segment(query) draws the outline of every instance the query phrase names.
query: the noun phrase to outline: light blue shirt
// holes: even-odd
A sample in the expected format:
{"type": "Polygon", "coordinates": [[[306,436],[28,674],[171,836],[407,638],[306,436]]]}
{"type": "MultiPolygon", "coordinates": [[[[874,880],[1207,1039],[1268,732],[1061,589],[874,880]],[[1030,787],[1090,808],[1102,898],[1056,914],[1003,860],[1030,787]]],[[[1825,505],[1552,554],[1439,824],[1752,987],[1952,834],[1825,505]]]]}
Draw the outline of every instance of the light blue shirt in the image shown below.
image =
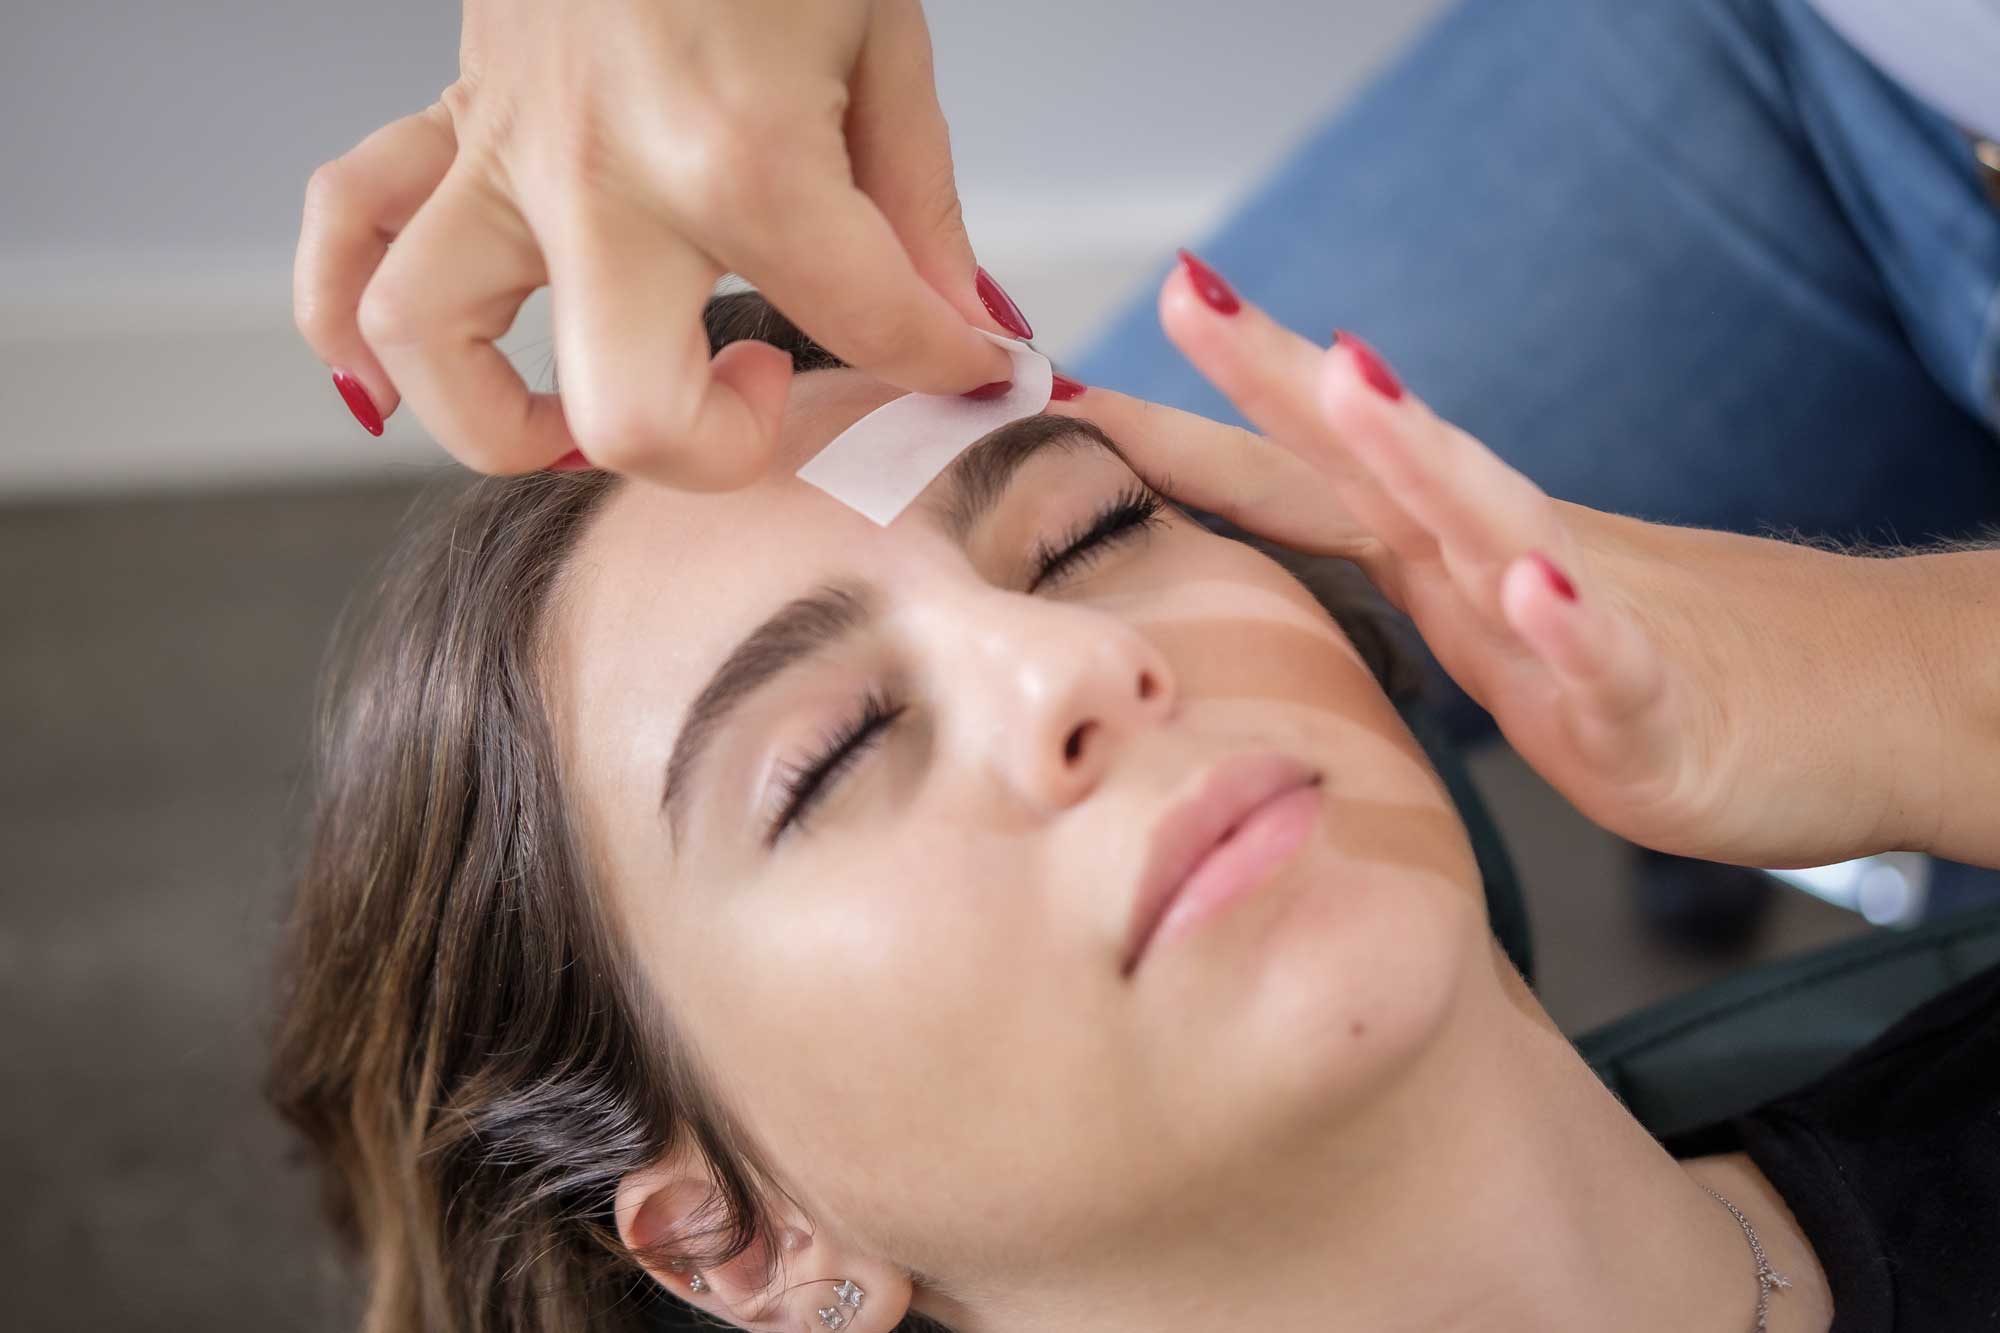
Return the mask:
{"type": "Polygon", "coordinates": [[[2000,142],[2000,0],[1809,0],[1836,30],[1900,83],[1966,129],[2000,142]]]}

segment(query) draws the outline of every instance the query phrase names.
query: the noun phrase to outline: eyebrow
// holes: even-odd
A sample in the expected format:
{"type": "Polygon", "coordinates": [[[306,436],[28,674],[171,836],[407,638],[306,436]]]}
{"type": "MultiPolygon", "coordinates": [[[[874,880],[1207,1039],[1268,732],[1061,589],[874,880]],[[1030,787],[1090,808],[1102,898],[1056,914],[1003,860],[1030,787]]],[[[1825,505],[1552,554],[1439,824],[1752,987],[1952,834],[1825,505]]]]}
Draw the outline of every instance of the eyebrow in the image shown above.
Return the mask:
{"type": "MultiPolygon", "coordinates": [[[[687,710],[667,764],[661,803],[676,845],[682,841],[687,810],[703,759],[732,716],[756,693],[778,678],[826,653],[873,621],[878,604],[870,584],[846,580],[825,584],[781,607],[740,641],[711,676],[687,710]]],[[[1081,419],[1042,414],[997,427],[965,450],[946,470],[947,488],[943,503],[931,502],[945,532],[962,545],[980,519],[994,507],[1022,466],[1047,450],[1103,449],[1129,463],[1113,441],[1095,424],[1081,419]]]]}

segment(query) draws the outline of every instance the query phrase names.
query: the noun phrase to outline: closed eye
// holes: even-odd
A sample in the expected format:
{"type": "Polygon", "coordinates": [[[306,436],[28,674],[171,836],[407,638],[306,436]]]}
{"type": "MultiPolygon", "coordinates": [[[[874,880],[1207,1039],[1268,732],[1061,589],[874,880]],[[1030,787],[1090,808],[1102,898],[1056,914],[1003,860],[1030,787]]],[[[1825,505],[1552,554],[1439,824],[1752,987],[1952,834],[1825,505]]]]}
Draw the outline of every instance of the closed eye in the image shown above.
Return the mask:
{"type": "Polygon", "coordinates": [[[1072,532],[1059,546],[1039,546],[1033,561],[1035,572],[1026,591],[1033,593],[1046,583],[1059,582],[1080,572],[1114,545],[1131,540],[1158,523],[1166,503],[1158,493],[1135,482],[1072,532]]]}
{"type": "Polygon", "coordinates": [[[803,826],[803,817],[869,749],[885,736],[888,728],[905,710],[872,689],[864,699],[859,713],[821,744],[816,756],[781,778],[782,797],[780,814],[772,821],[766,836],[767,845],[773,846],[794,823],[803,826]]]}
{"type": "MultiPolygon", "coordinates": [[[[805,817],[885,736],[906,708],[871,689],[856,714],[822,742],[813,758],[789,770],[781,780],[780,812],[767,829],[766,844],[773,847],[793,826],[803,827],[805,817]]],[[[1079,574],[1111,547],[1133,539],[1160,522],[1166,501],[1152,489],[1135,483],[1108,502],[1057,545],[1040,545],[1032,561],[1035,573],[1026,591],[1031,593],[1079,574]]]]}

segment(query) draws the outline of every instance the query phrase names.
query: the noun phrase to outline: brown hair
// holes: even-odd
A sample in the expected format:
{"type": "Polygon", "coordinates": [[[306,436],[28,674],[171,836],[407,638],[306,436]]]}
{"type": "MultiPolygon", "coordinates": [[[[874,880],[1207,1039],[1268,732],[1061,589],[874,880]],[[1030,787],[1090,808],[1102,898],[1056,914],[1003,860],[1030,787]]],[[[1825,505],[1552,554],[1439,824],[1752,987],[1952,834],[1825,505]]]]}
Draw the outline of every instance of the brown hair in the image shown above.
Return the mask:
{"type": "MultiPolygon", "coordinates": [[[[611,1210],[620,1179],[689,1143],[717,1182],[692,1231],[663,1242],[648,1262],[712,1269],[770,1236],[777,1177],[715,1100],[590,893],[588,864],[560,798],[559,754],[543,692],[548,613],[573,548],[619,479],[588,472],[480,479],[432,506],[391,557],[368,619],[328,677],[321,727],[320,787],[282,968],[283,990],[268,1096],[321,1159],[326,1208],[339,1236],[368,1269],[368,1333],[545,1333],[661,1327],[671,1306],[617,1235],[611,1210]]],[[[840,365],[752,292],[715,298],[706,313],[712,347],[751,336],[791,351],[800,370],[840,365]]],[[[1286,561],[1332,606],[1386,680],[1392,648],[1346,585],[1333,592],[1297,560],[1286,561]]],[[[765,1244],[762,1279],[769,1294],[782,1263],[778,1245],[765,1244]]],[[[897,1329],[906,1333],[942,1327],[913,1313],[897,1329]]]]}

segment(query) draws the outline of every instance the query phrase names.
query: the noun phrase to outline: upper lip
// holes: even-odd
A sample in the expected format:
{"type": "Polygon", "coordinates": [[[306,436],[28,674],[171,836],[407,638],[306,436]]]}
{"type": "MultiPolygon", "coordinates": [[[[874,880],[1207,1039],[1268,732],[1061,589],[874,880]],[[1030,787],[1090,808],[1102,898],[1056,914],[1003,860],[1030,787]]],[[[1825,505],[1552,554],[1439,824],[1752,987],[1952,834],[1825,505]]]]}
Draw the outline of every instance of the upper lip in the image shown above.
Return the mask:
{"type": "Polygon", "coordinates": [[[1315,769],[1291,757],[1273,752],[1232,757],[1209,768],[1194,784],[1192,794],[1170,805],[1155,825],[1148,842],[1148,854],[1130,912],[1122,974],[1130,975],[1174,896],[1199,862],[1232,830],[1259,807],[1289,791],[1319,780],[1315,769]]]}

